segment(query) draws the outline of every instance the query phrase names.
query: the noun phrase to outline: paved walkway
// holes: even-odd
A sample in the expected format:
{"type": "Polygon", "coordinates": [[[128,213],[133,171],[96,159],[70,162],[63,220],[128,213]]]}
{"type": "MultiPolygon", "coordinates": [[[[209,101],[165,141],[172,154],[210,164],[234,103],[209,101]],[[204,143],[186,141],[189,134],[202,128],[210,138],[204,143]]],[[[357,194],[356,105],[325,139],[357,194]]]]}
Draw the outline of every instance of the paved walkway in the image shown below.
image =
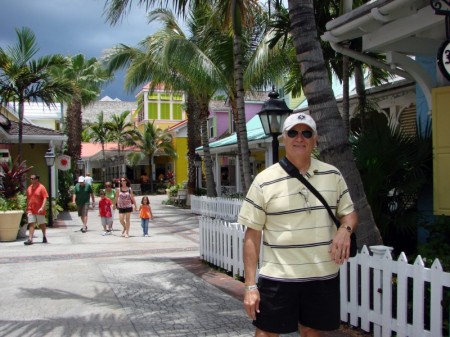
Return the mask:
{"type": "MultiPolygon", "coordinates": [[[[0,309],[0,337],[80,336],[179,337],[201,336],[228,337],[253,336],[254,327],[243,311],[241,300],[243,292],[242,283],[212,269],[199,260],[198,216],[187,210],[161,204],[166,196],[151,196],[151,202],[155,218],[150,224],[150,237],[143,237],[137,212],[132,214],[130,238],[120,237],[121,227],[116,217],[113,235],[103,236],[97,209],[90,211],[87,234],[80,232],[81,222],[75,213],[65,213],[47,233],[49,244],[43,244],[41,231],[36,231],[33,245],[24,247],[23,240],[0,243],[0,282],[1,286],[0,309]]],[[[340,331],[326,335],[332,337],[351,336],[340,331]]]]}

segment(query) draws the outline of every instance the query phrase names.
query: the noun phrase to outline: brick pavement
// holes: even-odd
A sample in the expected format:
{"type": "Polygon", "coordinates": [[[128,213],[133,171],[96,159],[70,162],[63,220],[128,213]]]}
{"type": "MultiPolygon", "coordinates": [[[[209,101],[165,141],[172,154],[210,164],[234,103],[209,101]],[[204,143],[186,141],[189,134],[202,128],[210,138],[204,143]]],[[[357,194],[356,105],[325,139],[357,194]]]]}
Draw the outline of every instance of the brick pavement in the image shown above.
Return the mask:
{"type": "MultiPolygon", "coordinates": [[[[156,220],[150,224],[150,238],[142,237],[139,220],[135,212],[132,216],[131,237],[127,239],[120,237],[120,226],[116,219],[114,235],[103,237],[96,210],[89,212],[89,232],[84,234],[79,231],[80,222],[74,213],[68,213],[48,231],[49,244],[39,243],[41,233],[36,231],[36,244],[26,248],[21,241],[0,244],[0,257],[2,293],[0,316],[0,337],[55,336],[153,336],[211,336],[228,337],[253,336],[253,327],[242,309],[243,284],[233,278],[214,269],[199,259],[198,242],[198,217],[185,210],[162,205],[162,197],[151,197],[152,205],[156,220]]],[[[341,330],[325,336],[332,337],[356,336],[352,333],[341,330]]],[[[291,337],[297,334],[289,334],[282,337],[291,337]]]]}

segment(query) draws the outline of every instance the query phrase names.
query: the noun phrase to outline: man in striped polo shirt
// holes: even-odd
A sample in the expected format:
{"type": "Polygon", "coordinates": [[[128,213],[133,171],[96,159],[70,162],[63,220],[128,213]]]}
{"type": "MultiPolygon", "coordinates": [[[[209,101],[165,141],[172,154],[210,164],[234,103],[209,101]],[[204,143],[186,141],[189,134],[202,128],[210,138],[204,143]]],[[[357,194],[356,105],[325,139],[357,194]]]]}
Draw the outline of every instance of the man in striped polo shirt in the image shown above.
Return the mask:
{"type": "Polygon", "coordinates": [[[283,127],[283,136],[287,159],[323,196],[342,224],[338,230],[323,204],[297,179],[289,175],[278,163],[269,167],[256,176],[243,203],[239,216],[238,222],[246,226],[244,245],[245,293],[244,308],[256,327],[255,337],[273,337],[297,331],[304,337],[321,337],[321,332],[339,329],[340,322],[339,266],[349,258],[351,232],[357,227],[357,216],[346,183],[338,169],[310,156],[317,143],[316,124],[312,117],[303,113],[294,113],[287,118],[283,127]],[[256,274],[258,262],[260,266],[258,284],[256,284],[256,274]],[[258,261],[260,252],[262,242],[262,261],[258,261]]]}

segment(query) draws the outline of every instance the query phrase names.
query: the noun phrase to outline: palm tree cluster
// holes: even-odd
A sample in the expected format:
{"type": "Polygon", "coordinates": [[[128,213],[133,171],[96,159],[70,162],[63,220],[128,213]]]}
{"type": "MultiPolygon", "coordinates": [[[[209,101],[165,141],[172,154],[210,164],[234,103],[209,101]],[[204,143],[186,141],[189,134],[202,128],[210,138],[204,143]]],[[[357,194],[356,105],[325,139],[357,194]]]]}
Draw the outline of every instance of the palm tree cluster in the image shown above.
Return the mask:
{"type": "MultiPolygon", "coordinates": [[[[96,98],[102,85],[110,80],[113,72],[120,69],[127,69],[125,87],[131,90],[149,81],[153,87],[163,82],[167,90],[182,91],[186,93],[188,123],[195,121],[201,132],[201,144],[197,136],[198,129],[188,126],[188,156],[192,172],[196,146],[203,145],[207,195],[216,195],[207,129],[208,108],[211,98],[219,92],[225,94],[232,111],[238,142],[238,153],[244,191],[248,189],[251,183],[249,152],[244,105],[244,97],[247,92],[283,85],[286,93],[298,94],[302,92],[307,98],[310,112],[317,122],[321,139],[319,146],[321,158],[338,167],[346,179],[360,219],[358,234],[359,244],[379,244],[381,239],[369,206],[348,140],[348,124],[339,113],[329,78],[331,61],[336,55],[322,48],[318,35],[324,28],[324,23],[340,13],[341,0],[287,0],[288,8],[283,8],[283,0],[268,0],[268,8],[263,8],[259,0],[219,0],[200,1],[178,0],[138,0],[138,5],[145,5],[147,11],[156,5],[164,6],[170,4],[184,21],[188,33],[184,32],[173,13],[165,8],[153,9],[149,14],[149,21],[160,21],[163,27],[153,35],[145,37],[137,47],[120,44],[103,56],[106,67],[95,59],[86,59],[81,55],[70,57],[56,56],[34,60],[37,49],[34,36],[28,29],[18,31],[19,43],[8,51],[0,50],[0,95],[2,102],[15,101],[19,103],[20,122],[23,117],[23,102],[40,99],[48,105],[60,101],[68,103],[67,132],[69,136],[68,151],[75,163],[81,152],[81,108],[96,98]],[[48,86],[49,91],[41,91],[48,86]]],[[[117,24],[131,5],[132,0],[106,0],[105,13],[111,24],[117,24]]],[[[157,152],[154,140],[160,137],[153,126],[145,125],[141,135],[149,133],[150,145],[145,137],[130,136],[136,146],[146,146],[150,165],[151,157],[157,152]]],[[[102,136],[99,130],[90,129],[101,138],[119,132],[111,130],[102,136]]],[[[336,65],[335,71],[344,74],[336,65]]],[[[22,133],[20,126],[19,145],[22,133]]]]}
{"type": "MultiPolygon", "coordinates": [[[[134,124],[129,121],[130,111],[125,111],[120,114],[115,114],[111,116],[111,120],[105,121],[103,110],[97,116],[97,121],[93,123],[87,123],[86,127],[83,132],[83,140],[95,143],[100,143],[102,148],[102,172],[105,172],[106,162],[105,146],[108,142],[117,144],[118,158],[124,158],[123,152],[128,147],[126,156],[131,166],[135,166],[147,157],[151,174],[153,171],[153,158],[155,155],[168,156],[172,158],[176,157],[176,152],[173,145],[172,136],[167,130],[163,130],[155,126],[154,123],[146,123],[140,128],[134,128],[134,124]]],[[[153,182],[150,178],[150,189],[153,193],[153,182]]],[[[101,177],[105,181],[105,177],[101,177]]]]}
{"type": "Polygon", "coordinates": [[[63,102],[68,104],[66,123],[66,131],[68,135],[68,153],[73,159],[74,164],[79,158],[81,153],[81,140],[80,135],[82,115],[82,107],[96,100],[102,86],[112,79],[112,75],[94,58],[87,60],[82,54],[65,57],[59,54],[44,56],[36,58],[36,54],[39,50],[34,33],[29,28],[25,27],[20,29],[16,29],[17,43],[6,49],[0,48],[0,104],[18,103],[19,127],[18,143],[19,147],[18,161],[21,161],[22,155],[23,124],[24,112],[24,104],[28,102],[41,102],[49,106],[63,102]]]}
{"type": "MultiPolygon", "coordinates": [[[[346,179],[360,219],[358,234],[359,245],[382,243],[364,192],[348,139],[348,123],[344,123],[338,109],[329,78],[330,58],[326,60],[318,34],[331,15],[340,15],[341,1],[287,0],[288,8],[284,10],[282,1],[268,1],[268,8],[273,10],[273,15],[268,15],[269,11],[263,9],[259,0],[195,1],[181,0],[175,1],[139,0],[137,5],[145,5],[147,11],[156,5],[165,6],[170,3],[185,21],[190,34],[185,34],[171,12],[166,9],[154,9],[149,14],[149,21],[160,20],[165,28],[143,40],[137,48],[124,45],[115,46],[105,57],[110,70],[127,69],[126,84],[130,89],[150,80],[154,85],[163,82],[168,87],[185,92],[194,99],[188,106],[196,109],[202,125],[202,140],[208,196],[216,195],[207,135],[206,124],[209,100],[219,90],[226,94],[232,109],[238,143],[238,152],[244,192],[251,183],[244,103],[244,96],[247,91],[285,82],[286,92],[303,93],[307,98],[311,115],[316,119],[321,137],[319,148],[322,159],[338,167],[346,179]]],[[[105,12],[109,21],[115,25],[127,12],[132,0],[106,0],[105,12]]],[[[189,146],[189,156],[191,166],[195,150],[189,146]]],[[[188,121],[192,119],[193,112],[188,110],[188,121]]]]}
{"type": "Polygon", "coordinates": [[[13,103],[18,103],[19,127],[18,134],[19,140],[18,161],[21,162],[23,154],[22,149],[24,106],[26,102],[33,102],[40,101],[49,106],[58,102],[70,99],[71,96],[75,89],[71,81],[53,76],[52,71],[63,68],[69,65],[69,60],[59,54],[40,57],[36,59],[35,57],[39,49],[36,42],[36,36],[29,28],[25,27],[20,29],[16,29],[17,43],[6,50],[0,47],[0,104],[13,103]]]}

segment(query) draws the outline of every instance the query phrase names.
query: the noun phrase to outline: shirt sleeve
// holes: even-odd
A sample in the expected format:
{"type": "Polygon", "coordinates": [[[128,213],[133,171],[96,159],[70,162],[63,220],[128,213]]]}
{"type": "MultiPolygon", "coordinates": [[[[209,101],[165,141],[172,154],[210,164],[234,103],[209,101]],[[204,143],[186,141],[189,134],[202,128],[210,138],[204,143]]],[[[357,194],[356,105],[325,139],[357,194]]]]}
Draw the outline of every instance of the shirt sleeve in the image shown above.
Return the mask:
{"type": "Polygon", "coordinates": [[[266,222],[266,217],[265,204],[263,192],[259,185],[256,179],[252,184],[243,202],[238,218],[238,222],[250,228],[257,230],[263,230],[264,225],[266,222]]]}

